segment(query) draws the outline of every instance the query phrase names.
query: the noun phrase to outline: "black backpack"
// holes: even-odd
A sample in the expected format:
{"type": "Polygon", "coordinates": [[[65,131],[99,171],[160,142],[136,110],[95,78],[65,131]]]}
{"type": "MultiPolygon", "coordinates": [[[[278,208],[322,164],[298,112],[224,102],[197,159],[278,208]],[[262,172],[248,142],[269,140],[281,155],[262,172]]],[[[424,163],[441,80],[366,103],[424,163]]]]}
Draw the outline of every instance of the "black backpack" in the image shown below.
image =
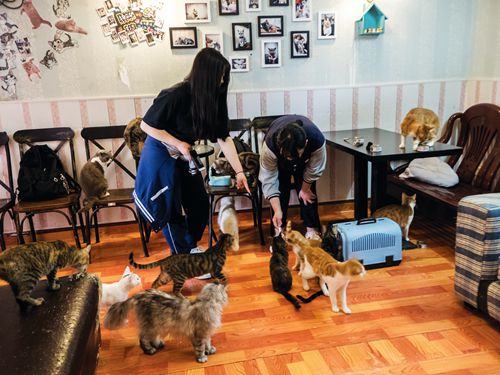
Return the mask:
{"type": "Polygon", "coordinates": [[[80,188],[74,179],[65,172],[61,161],[58,156],[51,148],[46,145],[34,145],[24,153],[21,159],[18,177],[18,197],[20,201],[37,201],[48,200],[68,195],[73,192],[79,192],[80,188]]]}

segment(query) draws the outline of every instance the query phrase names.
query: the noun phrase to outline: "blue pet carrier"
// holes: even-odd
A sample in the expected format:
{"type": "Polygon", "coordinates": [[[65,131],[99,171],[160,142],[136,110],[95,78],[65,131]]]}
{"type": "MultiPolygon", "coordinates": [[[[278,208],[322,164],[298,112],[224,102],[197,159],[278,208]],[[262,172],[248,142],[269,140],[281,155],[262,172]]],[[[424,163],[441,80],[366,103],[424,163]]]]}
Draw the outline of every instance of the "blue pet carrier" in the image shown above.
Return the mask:
{"type": "Polygon", "coordinates": [[[358,258],[367,269],[397,265],[402,261],[402,233],[399,225],[393,221],[387,218],[369,218],[360,220],[337,224],[337,229],[341,238],[343,259],[358,258]]]}

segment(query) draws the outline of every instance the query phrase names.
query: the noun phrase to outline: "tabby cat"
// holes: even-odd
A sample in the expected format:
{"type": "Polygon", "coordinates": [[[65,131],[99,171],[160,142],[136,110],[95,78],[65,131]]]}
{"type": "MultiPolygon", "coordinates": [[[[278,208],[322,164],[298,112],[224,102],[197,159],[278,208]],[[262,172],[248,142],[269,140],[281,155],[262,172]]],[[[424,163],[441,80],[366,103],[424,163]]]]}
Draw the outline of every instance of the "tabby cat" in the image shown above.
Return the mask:
{"type": "Polygon", "coordinates": [[[338,233],[337,226],[335,225],[328,225],[327,227],[325,226],[322,231],[323,235],[322,240],[320,247],[328,253],[334,258],[338,261],[344,261],[343,257],[342,242],[340,237],[338,233]]]}
{"type": "Polygon", "coordinates": [[[270,272],[273,290],[282,295],[291,303],[293,304],[296,309],[300,309],[300,304],[289,292],[292,287],[292,276],[288,266],[288,255],[287,244],[280,234],[277,236],[273,237],[271,249],[272,251],[272,255],[270,259],[270,272]]]}
{"type": "Polygon", "coordinates": [[[412,108],[406,115],[401,124],[401,143],[399,147],[405,149],[406,137],[411,135],[413,139],[413,150],[416,150],[421,143],[431,147],[433,146],[437,138],[439,126],[439,117],[431,110],[423,108],[412,108]]]}
{"type": "Polygon", "coordinates": [[[18,303],[23,311],[30,306],[39,306],[44,302],[44,298],[32,298],[30,295],[41,277],[46,275],[48,282],[48,290],[55,291],[60,288],[57,277],[58,268],[71,267],[78,269],[77,279],[83,276],[86,271],[89,260],[90,245],[83,249],[78,249],[60,240],[50,242],[40,241],[16,246],[8,249],[0,254],[0,279],[7,281],[10,285],[18,303]]]}
{"type": "Polygon", "coordinates": [[[170,280],[174,280],[173,293],[178,296],[182,296],[181,292],[184,282],[188,279],[208,273],[214,278],[221,282],[226,283],[226,279],[222,271],[226,258],[226,251],[232,244],[233,240],[231,235],[227,234],[222,234],[218,242],[212,247],[201,253],[187,254],[174,254],[164,259],[148,264],[142,265],[135,262],[133,258],[133,253],[130,253],[129,260],[130,264],[135,268],[142,269],[149,269],[160,266],[160,274],[152,284],[152,288],[157,288],[168,283],[170,280]]]}
{"type": "Polygon", "coordinates": [[[186,337],[192,342],[197,362],[203,363],[209,361],[207,356],[216,353],[216,348],[212,345],[211,338],[214,332],[221,324],[222,311],[228,300],[227,289],[224,285],[211,283],[205,285],[200,293],[194,301],[187,299],[172,296],[159,290],[151,289],[139,293],[125,301],[112,305],[105,317],[104,326],[109,329],[117,329],[125,323],[128,312],[131,308],[135,308],[140,330],[139,336],[140,345],[145,354],[152,355],[165,346],[162,337],[168,335],[186,337]]]}
{"type": "Polygon", "coordinates": [[[142,117],[137,117],[130,121],[127,125],[124,132],[124,139],[126,144],[131,151],[132,154],[135,159],[139,159],[146,139],[147,135],[140,127],[142,121],[142,117]]]}
{"type": "MultiPolygon", "coordinates": [[[[249,187],[253,188],[257,186],[260,164],[259,158],[259,154],[252,152],[242,152],[238,154],[244,172],[248,181],[249,187]]],[[[229,175],[235,178],[235,172],[225,157],[219,157],[214,160],[211,166],[212,171],[212,175],[217,176],[229,175]]]]}
{"type": "Polygon", "coordinates": [[[416,195],[408,195],[403,192],[402,195],[402,205],[393,204],[383,207],[375,211],[372,216],[376,218],[386,217],[396,222],[401,228],[403,237],[407,241],[409,241],[408,232],[409,234],[409,228],[412,222],[414,215],[414,208],[416,204],[416,195]]]}
{"type": "Polygon", "coordinates": [[[111,151],[99,150],[93,157],[84,164],[80,173],[80,178],[79,180],[82,188],[86,195],[83,207],[79,212],[90,210],[92,207],[98,200],[110,195],[108,191],[108,182],[105,176],[105,171],[111,162],[112,156],[111,151]]]}

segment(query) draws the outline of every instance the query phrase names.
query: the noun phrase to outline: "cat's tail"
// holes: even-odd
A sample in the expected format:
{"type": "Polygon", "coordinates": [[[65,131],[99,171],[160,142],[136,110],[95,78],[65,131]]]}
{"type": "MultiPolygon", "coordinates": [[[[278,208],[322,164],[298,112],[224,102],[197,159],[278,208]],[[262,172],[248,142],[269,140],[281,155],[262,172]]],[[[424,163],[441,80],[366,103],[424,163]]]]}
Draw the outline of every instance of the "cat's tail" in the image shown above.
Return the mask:
{"type": "Polygon", "coordinates": [[[161,261],[162,260],[147,264],[140,264],[135,262],[133,257],[133,253],[132,251],[129,255],[129,264],[135,268],[138,269],[149,269],[154,268],[160,266],[161,262],[161,261]]]}
{"type": "Polygon", "coordinates": [[[306,304],[311,302],[318,297],[324,295],[323,291],[321,290],[319,290],[319,291],[310,296],[306,298],[302,296],[298,295],[295,296],[303,303],[306,304]]]}
{"type": "Polygon", "coordinates": [[[83,202],[83,206],[77,213],[87,212],[87,211],[91,210],[94,205],[99,199],[98,197],[86,197],[83,202]]]}
{"type": "Polygon", "coordinates": [[[275,289],[276,292],[279,293],[285,297],[297,310],[301,308],[301,306],[298,300],[289,293],[289,292],[281,290],[277,290],[275,289]]]}
{"type": "Polygon", "coordinates": [[[134,297],[132,297],[123,302],[116,303],[111,306],[106,314],[104,321],[104,327],[111,330],[119,328],[125,324],[127,316],[129,311],[135,304],[134,297]]]}

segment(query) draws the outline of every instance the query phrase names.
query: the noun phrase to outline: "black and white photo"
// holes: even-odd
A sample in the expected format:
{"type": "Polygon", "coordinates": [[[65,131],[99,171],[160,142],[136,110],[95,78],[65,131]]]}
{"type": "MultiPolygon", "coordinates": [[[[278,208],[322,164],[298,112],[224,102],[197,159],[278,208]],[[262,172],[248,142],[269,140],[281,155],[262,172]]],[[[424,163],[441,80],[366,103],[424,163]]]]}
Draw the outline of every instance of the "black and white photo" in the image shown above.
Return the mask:
{"type": "Polygon", "coordinates": [[[251,23],[233,23],[232,28],[233,50],[236,51],[243,51],[252,50],[253,47],[252,42],[252,32],[251,23]]]}
{"type": "Polygon", "coordinates": [[[223,53],[223,35],[222,31],[218,31],[216,32],[208,32],[204,33],[204,43],[203,47],[213,48],[217,50],[222,53],[223,53]]]}
{"type": "Polygon", "coordinates": [[[235,73],[242,72],[248,72],[249,70],[249,57],[247,56],[233,56],[228,58],[231,66],[231,72],[235,73]]]}
{"type": "Polygon", "coordinates": [[[184,6],[185,19],[185,23],[204,23],[211,22],[210,1],[185,1],[184,6]]]}
{"type": "Polygon", "coordinates": [[[335,39],[336,35],[335,34],[335,12],[330,12],[325,11],[323,12],[318,12],[318,39],[335,39]]]}
{"type": "Polygon", "coordinates": [[[309,35],[310,35],[309,31],[290,31],[291,51],[291,58],[306,58],[310,57],[310,39],[309,35]]]}
{"type": "Polygon", "coordinates": [[[197,27],[175,27],[169,29],[170,35],[170,44],[172,49],[197,48],[197,27]]]}
{"type": "Polygon", "coordinates": [[[262,1],[265,1],[263,0],[245,0],[246,4],[246,11],[249,12],[254,12],[261,11],[262,7],[262,1]]]}
{"type": "Polygon", "coordinates": [[[258,28],[259,26],[258,33],[259,37],[276,36],[284,36],[283,23],[283,16],[258,16],[258,28]]]}
{"type": "Polygon", "coordinates": [[[292,15],[292,21],[311,21],[312,19],[312,3],[311,5],[312,0],[293,0],[292,15]]]}
{"type": "Polygon", "coordinates": [[[282,6],[289,6],[289,0],[269,0],[269,6],[273,7],[282,6]]]}
{"type": "Polygon", "coordinates": [[[222,16],[227,15],[239,15],[239,0],[218,0],[219,14],[220,15],[222,16]]]}
{"type": "Polygon", "coordinates": [[[272,40],[262,40],[261,49],[261,66],[264,68],[277,67],[281,66],[281,39],[274,39],[272,40]]]}

